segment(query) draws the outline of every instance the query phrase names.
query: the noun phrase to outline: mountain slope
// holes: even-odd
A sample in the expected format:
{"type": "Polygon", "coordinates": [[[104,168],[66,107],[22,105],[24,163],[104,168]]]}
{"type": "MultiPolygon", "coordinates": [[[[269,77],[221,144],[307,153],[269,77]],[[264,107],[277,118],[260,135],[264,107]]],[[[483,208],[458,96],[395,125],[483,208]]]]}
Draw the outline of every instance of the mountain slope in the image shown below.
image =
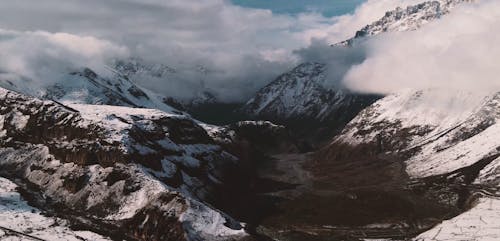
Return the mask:
{"type": "Polygon", "coordinates": [[[222,213],[208,206],[205,202],[215,200],[225,181],[224,170],[237,164],[237,158],[226,152],[211,139],[202,127],[186,116],[167,113],[157,110],[110,106],[85,105],[79,104],[67,106],[51,101],[43,101],[0,88],[0,174],[26,189],[34,203],[49,213],[63,217],[73,224],[116,239],[140,240],[214,240],[237,239],[246,235],[240,225],[222,213]]]}
{"type": "Polygon", "coordinates": [[[354,120],[347,125],[344,131],[338,139],[351,145],[358,145],[372,143],[380,147],[382,151],[388,151],[395,152],[406,157],[406,169],[411,177],[419,178],[444,174],[469,166],[486,158],[499,154],[500,140],[494,137],[500,132],[499,118],[500,94],[496,93],[485,95],[460,91],[450,94],[450,90],[441,90],[413,91],[408,91],[386,97],[360,113],[354,120]]]}

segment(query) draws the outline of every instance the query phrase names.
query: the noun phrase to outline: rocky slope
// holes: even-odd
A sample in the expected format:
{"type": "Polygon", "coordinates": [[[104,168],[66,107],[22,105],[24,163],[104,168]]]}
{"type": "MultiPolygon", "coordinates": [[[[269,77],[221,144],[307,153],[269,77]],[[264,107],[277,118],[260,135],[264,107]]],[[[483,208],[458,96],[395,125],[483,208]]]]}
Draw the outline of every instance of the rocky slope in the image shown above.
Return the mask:
{"type": "Polygon", "coordinates": [[[216,201],[225,181],[224,170],[237,164],[237,158],[226,152],[210,138],[203,128],[185,116],[148,109],[138,109],[123,107],[74,104],[69,106],[50,101],[43,101],[0,88],[0,165],[1,175],[14,181],[23,188],[34,205],[70,221],[73,227],[92,231],[114,239],[143,240],[214,240],[237,239],[246,236],[241,225],[207,204],[216,201]]]}
{"type": "Polygon", "coordinates": [[[477,232],[477,240],[485,240],[492,235],[496,238],[500,237],[486,222],[495,221],[489,217],[500,210],[500,206],[494,201],[500,194],[500,169],[498,160],[500,156],[500,141],[497,137],[500,132],[499,125],[500,111],[500,94],[495,92],[489,93],[475,93],[437,89],[430,89],[421,91],[405,91],[385,97],[363,111],[347,125],[343,132],[318,154],[316,163],[312,164],[311,168],[320,183],[335,182],[337,187],[349,185],[357,188],[370,186],[383,192],[398,190],[403,190],[429,200],[433,203],[458,208],[454,211],[446,211],[443,217],[447,219],[466,211],[452,221],[446,221],[435,229],[419,236],[416,240],[434,240],[436,236],[453,240],[475,237],[471,232],[477,232]],[[366,175],[357,175],[362,169],[371,166],[379,166],[366,175]],[[343,172],[347,178],[332,179],[330,172],[343,172]],[[463,228],[463,233],[453,234],[453,230],[463,228]],[[491,203],[489,211],[485,211],[485,203],[491,203]],[[472,227],[471,221],[482,225],[472,227]],[[489,219],[483,223],[480,218],[489,219]]]}

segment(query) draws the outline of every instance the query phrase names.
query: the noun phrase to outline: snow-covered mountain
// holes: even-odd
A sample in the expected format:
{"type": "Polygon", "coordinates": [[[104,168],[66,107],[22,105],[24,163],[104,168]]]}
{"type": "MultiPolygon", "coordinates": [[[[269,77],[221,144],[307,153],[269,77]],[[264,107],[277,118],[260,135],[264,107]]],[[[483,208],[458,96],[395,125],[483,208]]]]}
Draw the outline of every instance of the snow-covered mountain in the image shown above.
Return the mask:
{"type": "Polygon", "coordinates": [[[337,45],[352,45],[356,39],[366,37],[377,35],[386,32],[397,32],[417,30],[426,24],[439,18],[451,12],[452,9],[461,4],[466,3],[471,3],[478,0],[434,0],[432,1],[428,1],[415,5],[404,8],[399,7],[392,11],[386,12],[385,16],[378,20],[362,28],[361,30],[357,31],[353,38],[338,43],[337,45]]]}
{"type": "Polygon", "coordinates": [[[12,90],[39,98],[57,101],[63,103],[71,103],[124,106],[159,109],[168,112],[174,112],[176,109],[166,104],[163,97],[151,91],[141,87],[123,75],[112,68],[108,67],[109,74],[105,76],[100,75],[91,69],[83,67],[83,68],[65,73],[61,73],[58,81],[39,84],[34,80],[20,76],[15,76],[11,79],[9,75],[0,77],[0,87],[12,90]]]}
{"type": "MultiPolygon", "coordinates": [[[[147,80],[152,80],[161,81],[167,84],[170,82],[175,82],[181,76],[178,76],[179,70],[163,64],[149,62],[139,58],[130,58],[123,60],[115,60],[112,65],[115,72],[121,76],[126,78],[137,84],[139,84],[146,79],[147,80]]],[[[200,84],[199,89],[193,89],[193,96],[188,98],[184,97],[183,98],[168,96],[163,99],[168,102],[173,102],[181,109],[186,109],[186,110],[207,104],[212,104],[218,102],[217,96],[210,90],[203,86],[202,76],[206,75],[209,71],[205,66],[195,66],[188,69],[191,72],[200,78],[200,84]]]]}
{"type": "MultiPolygon", "coordinates": [[[[212,139],[201,126],[187,116],[157,110],[101,105],[73,104],[63,105],[58,102],[41,100],[0,88],[0,174],[22,186],[36,204],[52,215],[61,216],[76,226],[116,239],[139,240],[233,240],[246,236],[240,224],[221,212],[210,207],[205,201],[216,200],[218,191],[225,182],[224,169],[238,164],[238,159],[227,152],[212,139]]],[[[36,230],[23,230],[28,234],[39,235],[36,230]]]]}
{"type": "Polygon", "coordinates": [[[348,121],[356,115],[356,113],[376,99],[374,96],[364,96],[339,90],[329,89],[325,87],[326,77],[326,65],[319,63],[305,63],[282,75],[259,91],[252,99],[248,101],[242,109],[243,112],[249,115],[282,123],[298,122],[302,123],[311,122],[331,122],[339,123],[348,121]]]}
{"type": "MultiPolygon", "coordinates": [[[[299,119],[310,119],[322,122],[331,122],[337,120],[336,126],[341,127],[356,115],[358,111],[371,104],[375,100],[374,96],[362,96],[351,93],[347,90],[339,88],[334,89],[325,87],[327,68],[323,63],[303,63],[289,72],[285,73],[263,88],[250,100],[242,108],[243,112],[254,118],[267,119],[283,122],[299,119]]],[[[416,30],[425,24],[450,12],[452,8],[462,3],[471,2],[473,0],[441,0],[437,1],[428,1],[414,6],[410,6],[405,9],[401,8],[387,12],[384,17],[358,31],[353,38],[338,44],[348,46],[352,44],[355,39],[376,35],[384,32],[405,31],[416,30]]]]}

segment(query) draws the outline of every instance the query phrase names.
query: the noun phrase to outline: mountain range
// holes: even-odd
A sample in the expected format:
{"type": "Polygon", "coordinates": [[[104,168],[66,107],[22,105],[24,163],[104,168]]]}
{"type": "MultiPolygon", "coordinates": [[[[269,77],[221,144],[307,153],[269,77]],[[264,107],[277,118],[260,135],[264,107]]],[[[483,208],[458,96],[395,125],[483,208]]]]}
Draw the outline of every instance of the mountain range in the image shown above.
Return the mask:
{"type": "MultiPolygon", "coordinates": [[[[86,67],[68,71],[60,81],[35,88],[35,81],[20,74],[0,79],[0,240],[13,240],[368,240],[372,239],[403,240],[498,240],[500,181],[500,91],[476,92],[435,88],[419,90],[403,90],[384,96],[355,93],[341,86],[330,87],[327,63],[304,62],[261,88],[247,103],[223,104],[210,91],[202,90],[196,98],[183,100],[161,95],[141,86],[140,79],[149,77],[168,80],[177,70],[162,64],[147,64],[139,58],[125,60],[118,60],[106,67],[108,74],[100,74],[86,67]]],[[[470,0],[436,0],[387,12],[381,19],[359,30],[354,37],[334,46],[351,49],[364,38],[395,31],[413,31],[449,13],[458,5],[475,2],[470,0]]]]}

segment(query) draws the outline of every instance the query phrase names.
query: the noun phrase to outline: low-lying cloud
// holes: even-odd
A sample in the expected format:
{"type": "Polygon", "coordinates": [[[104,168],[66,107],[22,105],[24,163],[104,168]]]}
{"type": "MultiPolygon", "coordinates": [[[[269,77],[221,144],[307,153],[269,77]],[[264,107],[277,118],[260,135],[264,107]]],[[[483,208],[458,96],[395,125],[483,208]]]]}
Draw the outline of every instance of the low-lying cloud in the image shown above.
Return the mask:
{"type": "Polygon", "coordinates": [[[34,88],[57,82],[64,74],[86,67],[92,68],[103,73],[108,58],[123,58],[129,55],[126,47],[116,45],[108,41],[86,36],[85,37],[64,33],[52,33],[40,31],[32,32],[24,32],[0,30],[0,77],[5,78],[10,81],[15,81],[11,78],[22,78],[31,80],[30,84],[35,85],[30,87],[34,88]]]}
{"type": "Polygon", "coordinates": [[[324,42],[323,46],[340,41],[352,36],[361,27],[379,18],[388,10],[400,5],[409,5],[417,0],[368,0],[352,14],[328,18],[313,12],[294,15],[275,14],[268,10],[243,8],[235,5],[226,0],[105,0],[74,0],[70,1],[48,0],[0,0],[0,29],[6,29],[1,33],[15,32],[15,42],[12,36],[0,37],[0,48],[1,56],[0,69],[17,71],[39,81],[50,81],[54,73],[63,70],[68,62],[71,67],[79,64],[99,70],[103,62],[124,56],[139,57],[149,61],[166,65],[178,70],[176,75],[168,79],[140,79],[141,84],[165,95],[191,97],[204,88],[211,89],[225,101],[245,101],[258,89],[280,74],[304,60],[303,56],[312,56],[318,42],[324,42]],[[194,71],[201,65],[208,71],[194,71]],[[305,49],[310,45],[312,53],[307,54],[305,49]],[[300,55],[293,52],[301,48],[300,55]]]}
{"type": "Polygon", "coordinates": [[[400,33],[388,33],[375,38],[366,43],[367,58],[360,64],[351,68],[343,80],[346,86],[357,91],[386,94],[396,92],[402,89],[421,89],[438,88],[455,89],[471,91],[485,91],[500,90],[500,70],[498,59],[500,55],[500,32],[498,28],[500,24],[500,2],[492,0],[484,0],[477,4],[466,4],[457,8],[450,14],[437,21],[429,24],[417,31],[400,33]]]}

